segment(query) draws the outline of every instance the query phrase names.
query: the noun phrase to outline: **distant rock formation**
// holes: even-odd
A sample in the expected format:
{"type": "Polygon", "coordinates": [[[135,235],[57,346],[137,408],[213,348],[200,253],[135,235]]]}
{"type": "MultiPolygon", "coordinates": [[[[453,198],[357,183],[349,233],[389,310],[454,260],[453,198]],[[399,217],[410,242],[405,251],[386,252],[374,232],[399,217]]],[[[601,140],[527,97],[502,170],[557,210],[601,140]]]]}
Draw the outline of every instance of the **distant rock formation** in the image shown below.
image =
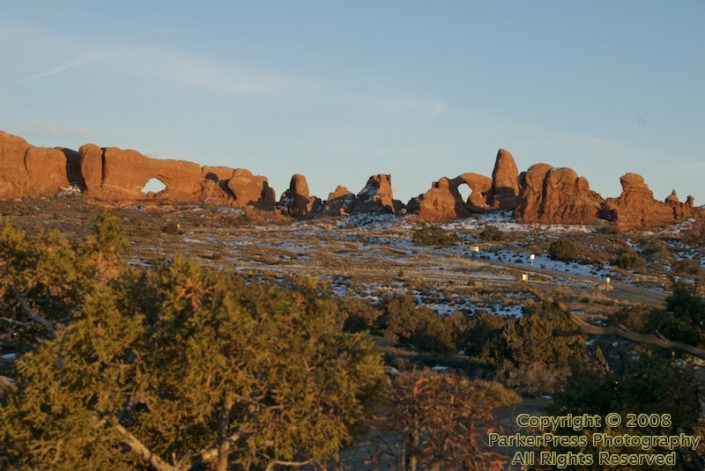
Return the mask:
{"type": "Polygon", "coordinates": [[[133,150],[125,150],[113,147],[103,148],[93,144],[82,145],[78,152],[68,149],[34,147],[23,139],[0,131],[0,199],[55,195],[69,187],[74,187],[88,197],[99,200],[110,201],[141,200],[151,197],[173,201],[211,201],[236,206],[254,205],[263,208],[272,208],[275,201],[274,189],[270,188],[266,177],[253,175],[249,170],[223,167],[203,167],[187,161],[154,159],[133,150]],[[152,179],[157,179],[165,185],[164,190],[154,195],[146,194],[141,190],[152,179]]]}
{"type": "MultiPolygon", "coordinates": [[[[416,214],[419,220],[444,221],[467,217],[476,212],[511,210],[518,222],[535,223],[592,224],[603,218],[624,229],[644,229],[674,224],[692,218],[698,219],[699,224],[705,223],[705,208],[695,206],[692,195],[682,203],[674,190],[664,201],[657,201],[641,175],[629,173],[621,177],[622,193],[619,197],[605,199],[590,189],[588,181],[569,168],[555,168],[547,164],[535,164],[520,175],[512,153],[499,148],[491,178],[477,173],[463,173],[454,178],[441,177],[426,192],[410,200],[406,206],[393,198],[391,176],[386,174],[372,175],[357,196],[341,185],[330,193],[326,202],[310,195],[306,178],[298,173],[293,176],[279,203],[290,216],[310,217],[321,213],[334,216],[362,213],[416,214]],[[464,200],[460,190],[464,184],[472,190],[468,199],[464,200]]],[[[241,207],[252,206],[262,209],[275,209],[276,195],[266,177],[254,175],[248,170],[239,168],[201,166],[191,162],[150,158],[136,151],[86,144],[77,151],[68,149],[35,147],[22,138],[0,131],[0,199],[63,195],[81,195],[92,199],[115,202],[150,199],[209,203],[241,207]],[[152,178],[164,183],[164,189],[158,193],[144,192],[145,186],[152,178]]]]}
{"type": "Polygon", "coordinates": [[[314,196],[310,196],[307,182],[305,176],[298,174],[294,174],[291,179],[289,189],[284,192],[280,200],[280,205],[286,208],[289,215],[296,217],[303,217],[315,214],[321,211],[322,207],[322,203],[320,199],[314,196]]]}
{"type": "Polygon", "coordinates": [[[685,203],[680,202],[674,190],[663,202],[655,200],[652,192],[647,185],[642,176],[634,173],[628,173],[620,178],[622,193],[618,198],[609,198],[605,201],[602,216],[606,219],[612,221],[619,227],[625,229],[639,229],[670,225],[690,218],[703,216],[702,211],[694,207],[694,198],[689,195],[685,203]]]}
{"type": "Polygon", "coordinates": [[[461,185],[465,184],[471,189],[471,193],[466,202],[467,207],[471,210],[485,210],[489,209],[489,196],[492,188],[493,182],[489,177],[475,173],[464,173],[450,181],[451,185],[457,190],[461,185]]]}
{"type": "Polygon", "coordinates": [[[149,158],[134,150],[125,150],[113,147],[101,148],[93,144],[86,144],[79,149],[82,173],[86,184],[87,195],[100,199],[111,200],[129,200],[145,198],[142,188],[154,177],[165,185],[165,189],[158,194],[161,198],[179,201],[192,201],[201,199],[200,192],[204,177],[201,166],[194,163],[175,160],[164,160],[149,158]]]}
{"type": "Polygon", "coordinates": [[[492,183],[489,204],[492,208],[502,210],[513,210],[517,206],[519,193],[519,170],[511,153],[504,149],[499,149],[496,158],[494,169],[492,175],[492,183]]]}
{"type": "Polygon", "coordinates": [[[357,195],[353,210],[353,212],[378,213],[393,213],[398,212],[399,204],[395,204],[391,183],[391,175],[385,174],[378,174],[370,177],[365,186],[357,195]]]}
{"type": "Polygon", "coordinates": [[[534,223],[590,224],[596,222],[599,216],[603,199],[598,193],[591,191],[587,179],[578,176],[574,170],[567,168],[554,168],[547,164],[536,164],[520,175],[519,182],[520,189],[519,199],[514,214],[518,222],[534,223]]]}
{"type": "Polygon", "coordinates": [[[431,189],[408,203],[409,211],[418,212],[418,219],[426,221],[444,221],[467,217],[469,214],[466,204],[463,200],[455,185],[446,177],[442,177],[441,179],[433,183],[431,189]]]}
{"type": "Polygon", "coordinates": [[[76,155],[58,148],[44,148],[31,146],[28,142],[21,138],[0,131],[0,199],[9,199],[57,194],[63,187],[71,186],[69,175],[75,172],[76,162],[76,155]]]}
{"type": "Polygon", "coordinates": [[[350,192],[345,186],[338,185],[334,191],[329,194],[324,206],[323,213],[330,216],[348,215],[352,212],[355,205],[356,199],[355,193],[350,192]]]}
{"type": "Polygon", "coordinates": [[[488,196],[492,186],[492,180],[485,176],[474,173],[465,173],[451,179],[444,177],[433,183],[431,189],[408,203],[409,212],[418,213],[417,218],[424,221],[444,221],[467,217],[474,211],[483,211],[488,209],[488,196]],[[471,189],[471,193],[467,201],[464,201],[459,189],[462,185],[466,185],[471,189]]]}
{"type": "Polygon", "coordinates": [[[270,209],[274,206],[276,198],[275,192],[273,188],[269,187],[267,178],[263,176],[255,176],[249,170],[243,169],[235,169],[232,177],[228,179],[226,185],[234,199],[234,205],[240,207],[251,205],[266,209],[270,209]]]}

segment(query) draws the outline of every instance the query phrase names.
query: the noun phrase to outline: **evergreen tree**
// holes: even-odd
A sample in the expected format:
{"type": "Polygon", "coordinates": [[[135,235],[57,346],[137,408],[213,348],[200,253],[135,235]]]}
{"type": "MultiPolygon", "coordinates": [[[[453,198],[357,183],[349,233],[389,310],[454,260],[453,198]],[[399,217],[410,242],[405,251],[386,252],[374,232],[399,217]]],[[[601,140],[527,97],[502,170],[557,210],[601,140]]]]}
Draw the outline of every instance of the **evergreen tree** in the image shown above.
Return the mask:
{"type": "Polygon", "coordinates": [[[110,218],[102,218],[91,237],[72,245],[55,233],[46,233],[38,244],[9,226],[3,226],[0,241],[4,272],[11,275],[10,281],[3,278],[3,302],[14,306],[13,288],[49,322],[66,322],[18,359],[14,384],[0,395],[0,467],[27,469],[193,469],[207,464],[223,471],[230,466],[272,468],[282,464],[320,463],[335,459],[379,397],[383,364],[364,334],[344,334],[335,303],[308,289],[286,289],[272,285],[249,284],[234,275],[201,269],[195,263],[178,258],[147,271],[127,270],[122,259],[126,245],[110,218]],[[46,267],[43,260],[52,255],[59,266],[46,267]],[[96,262],[100,262],[99,276],[88,276],[96,262]]]}

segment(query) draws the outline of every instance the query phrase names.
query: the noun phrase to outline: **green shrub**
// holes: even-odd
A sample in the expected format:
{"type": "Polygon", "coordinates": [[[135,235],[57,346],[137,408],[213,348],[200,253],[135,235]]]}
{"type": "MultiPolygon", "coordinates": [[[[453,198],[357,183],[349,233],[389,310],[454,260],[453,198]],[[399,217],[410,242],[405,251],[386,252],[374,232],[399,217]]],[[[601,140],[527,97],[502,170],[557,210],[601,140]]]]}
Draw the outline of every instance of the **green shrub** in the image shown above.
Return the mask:
{"type": "Polygon", "coordinates": [[[700,224],[702,225],[694,227],[685,234],[683,238],[687,242],[694,245],[702,247],[705,246],[705,224],[700,224]]]}
{"type": "Polygon", "coordinates": [[[468,356],[474,356],[487,355],[487,349],[489,344],[501,334],[502,330],[510,321],[500,316],[493,315],[482,312],[473,316],[469,319],[461,342],[464,350],[468,356]]]}
{"type": "Polygon", "coordinates": [[[565,237],[561,237],[549,245],[549,255],[551,259],[568,262],[577,260],[579,256],[579,250],[577,245],[573,242],[565,237]]]}
{"type": "Polygon", "coordinates": [[[431,310],[423,307],[418,310],[420,316],[420,320],[415,331],[412,335],[410,341],[415,347],[422,351],[443,355],[451,355],[457,353],[453,325],[449,322],[447,318],[441,317],[431,310]]]}
{"type": "Polygon", "coordinates": [[[700,261],[697,257],[696,259],[685,259],[678,261],[673,264],[673,268],[674,272],[683,275],[698,275],[702,273],[702,269],[701,266],[700,261]]]}
{"type": "Polygon", "coordinates": [[[457,353],[455,340],[456,336],[454,325],[451,319],[440,316],[432,310],[424,306],[418,308],[413,297],[408,295],[387,297],[384,301],[381,316],[377,319],[375,327],[376,332],[391,340],[407,343],[416,347],[421,351],[446,355],[457,353]]]}
{"type": "MultiPolygon", "coordinates": [[[[697,419],[700,415],[697,389],[687,368],[675,364],[670,358],[642,354],[625,359],[624,363],[619,369],[607,369],[596,362],[574,363],[563,390],[556,393],[547,411],[551,415],[562,416],[567,414],[580,415],[584,414],[604,416],[609,413],[658,414],[668,413],[672,419],[672,427],[648,427],[639,429],[638,435],[672,435],[679,432],[691,433],[696,430],[697,419]]],[[[594,431],[618,434],[628,431],[625,429],[610,429],[604,426],[594,431]]],[[[589,446],[579,451],[590,453],[610,450],[597,450],[589,446]]],[[[558,433],[570,434],[581,433],[566,429],[559,429],[558,433]]],[[[589,469],[615,469],[608,467],[592,467],[589,469]]]]}
{"type": "Polygon", "coordinates": [[[646,265],[646,263],[640,255],[629,247],[625,247],[619,251],[616,258],[614,262],[616,266],[626,270],[638,270],[643,269],[646,265]]]}
{"type": "Polygon", "coordinates": [[[495,226],[489,225],[482,230],[479,234],[480,239],[484,241],[501,241],[505,239],[505,233],[495,226]]]}
{"type": "Polygon", "coordinates": [[[459,240],[458,234],[445,230],[439,226],[425,224],[419,228],[415,229],[412,235],[412,240],[414,244],[421,245],[426,245],[442,247],[447,247],[456,244],[459,240]]]}
{"type": "MultiPolygon", "coordinates": [[[[501,381],[511,381],[512,386],[520,389],[528,394],[537,392],[541,379],[553,378],[557,381],[568,373],[570,362],[583,358],[587,351],[585,344],[585,336],[555,336],[554,331],[572,331],[576,329],[573,324],[562,311],[552,304],[542,303],[527,310],[522,318],[507,324],[498,335],[488,342],[484,357],[498,368],[497,379],[501,381]]],[[[539,393],[550,394],[558,384],[550,382],[539,393]]]]}
{"type": "Polygon", "coordinates": [[[179,235],[182,233],[180,224],[175,222],[171,222],[169,223],[168,223],[163,227],[162,232],[172,235],[179,235]]]}
{"type": "Polygon", "coordinates": [[[656,237],[649,237],[641,239],[640,243],[644,250],[645,255],[651,260],[663,263],[667,263],[670,258],[670,254],[668,246],[664,241],[656,237]]]}
{"type": "Polygon", "coordinates": [[[664,336],[669,339],[701,347],[705,345],[705,300],[698,295],[696,287],[681,283],[675,283],[673,287],[673,293],[666,299],[665,308],[653,310],[646,315],[645,331],[664,336]]]}
{"type": "Polygon", "coordinates": [[[370,303],[362,299],[354,297],[346,296],[338,299],[338,308],[344,323],[344,330],[348,332],[356,332],[371,331],[381,314],[380,310],[376,308],[370,303]]]}

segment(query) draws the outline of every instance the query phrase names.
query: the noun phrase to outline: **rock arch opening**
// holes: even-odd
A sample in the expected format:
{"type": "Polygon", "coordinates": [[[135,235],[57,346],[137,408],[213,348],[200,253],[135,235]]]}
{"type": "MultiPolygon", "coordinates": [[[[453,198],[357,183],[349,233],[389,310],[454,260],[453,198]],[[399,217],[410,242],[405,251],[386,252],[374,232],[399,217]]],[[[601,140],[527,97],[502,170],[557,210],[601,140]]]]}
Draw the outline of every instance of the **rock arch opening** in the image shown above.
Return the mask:
{"type": "Polygon", "coordinates": [[[141,190],[143,194],[149,196],[158,194],[166,189],[166,184],[159,179],[155,177],[148,180],[141,190]]]}
{"type": "Polygon", "coordinates": [[[463,202],[467,203],[473,190],[472,189],[467,183],[460,183],[462,184],[458,185],[457,190],[461,197],[463,202]]]}

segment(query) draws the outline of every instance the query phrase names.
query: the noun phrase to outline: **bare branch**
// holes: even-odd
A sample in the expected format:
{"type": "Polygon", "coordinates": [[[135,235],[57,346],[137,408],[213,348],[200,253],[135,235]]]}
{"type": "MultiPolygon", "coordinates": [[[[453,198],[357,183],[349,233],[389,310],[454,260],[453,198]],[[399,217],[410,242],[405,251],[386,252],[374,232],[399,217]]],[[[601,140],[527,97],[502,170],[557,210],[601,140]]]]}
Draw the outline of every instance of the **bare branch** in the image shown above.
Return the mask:
{"type": "MultiPolygon", "coordinates": [[[[217,447],[201,452],[198,456],[196,456],[194,461],[205,463],[211,462],[218,457],[219,448],[217,447]]],[[[238,441],[240,437],[239,432],[230,436],[226,441],[230,445],[231,445],[238,441]]]]}
{"type": "Polygon", "coordinates": [[[30,320],[43,326],[48,333],[50,338],[54,338],[56,334],[55,329],[53,323],[39,315],[33,310],[28,301],[24,296],[20,294],[17,290],[13,289],[13,293],[16,299],[19,303],[22,310],[29,318],[30,320]]]}
{"type": "Polygon", "coordinates": [[[667,339],[661,335],[641,334],[633,331],[622,325],[610,326],[600,326],[592,324],[583,318],[571,312],[565,304],[557,301],[534,290],[531,292],[540,300],[554,305],[566,315],[579,329],[575,331],[554,331],[554,335],[561,336],[590,335],[607,336],[605,335],[617,336],[638,343],[656,346],[665,349],[689,354],[705,360],[705,350],[691,345],[676,341],[667,339]]]}
{"type": "Polygon", "coordinates": [[[264,471],[273,471],[276,466],[282,466],[298,468],[309,465],[313,463],[312,459],[300,462],[284,461],[276,460],[270,461],[264,471]]]}
{"type": "Polygon", "coordinates": [[[142,458],[155,468],[158,471],[180,471],[177,467],[172,466],[157,455],[153,453],[140,441],[116,420],[112,420],[111,424],[115,431],[121,436],[123,441],[131,450],[142,458]]]}

